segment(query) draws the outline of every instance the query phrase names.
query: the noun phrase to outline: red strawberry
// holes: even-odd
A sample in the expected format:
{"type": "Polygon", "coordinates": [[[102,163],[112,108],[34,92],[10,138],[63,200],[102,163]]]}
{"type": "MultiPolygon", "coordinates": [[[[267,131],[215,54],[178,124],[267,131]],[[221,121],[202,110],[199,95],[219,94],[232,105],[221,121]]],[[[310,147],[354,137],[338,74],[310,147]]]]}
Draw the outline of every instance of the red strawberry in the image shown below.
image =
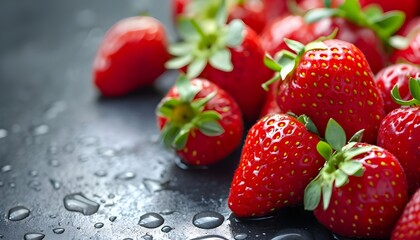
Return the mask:
{"type": "Polygon", "coordinates": [[[381,91],[381,94],[384,100],[385,112],[388,113],[393,110],[401,106],[394,102],[391,96],[391,91],[394,85],[398,84],[401,94],[404,100],[408,100],[411,96],[409,92],[409,76],[413,77],[420,76],[420,68],[409,64],[402,63],[400,64],[394,64],[387,67],[378,72],[375,77],[375,81],[378,87],[381,91]]]}
{"type": "Polygon", "coordinates": [[[279,56],[278,63],[272,59],[266,58],[266,65],[272,69],[279,71],[276,76],[281,75],[283,80],[279,87],[277,101],[281,110],[285,112],[292,112],[298,115],[304,114],[311,118],[320,131],[324,132],[328,119],[333,118],[341,124],[349,137],[361,129],[365,129],[364,141],[371,143],[376,142],[377,133],[380,122],[384,116],[383,101],[379,91],[373,80],[373,75],[363,54],[357,47],[350,43],[339,40],[327,40],[323,42],[313,42],[305,46],[295,41],[287,40],[289,46],[296,51],[298,55],[285,52],[279,56]]]}
{"type": "Polygon", "coordinates": [[[411,78],[409,83],[411,93],[414,98],[411,100],[403,100],[401,97],[397,87],[393,88],[393,97],[400,105],[413,106],[411,107],[404,107],[398,108],[392,111],[385,117],[381,123],[378,134],[378,145],[386,149],[397,157],[404,169],[406,173],[409,186],[409,192],[414,193],[420,186],[420,78],[417,79],[411,78]]]}
{"type": "Polygon", "coordinates": [[[236,0],[237,3],[233,5],[230,11],[228,22],[234,19],[240,19],[248,26],[252,29],[258,34],[262,32],[265,27],[267,23],[266,16],[266,10],[265,6],[261,0],[236,0]]]}
{"type": "Polygon", "coordinates": [[[157,119],[159,127],[162,132],[162,138],[166,146],[175,149],[177,154],[181,157],[184,162],[191,165],[210,165],[225,158],[236,149],[241,142],[243,131],[243,124],[240,109],[232,97],[227,93],[216,85],[204,79],[196,79],[189,81],[186,77],[181,76],[174,87],[173,86],[159,104],[157,111],[157,119]]]}
{"type": "Polygon", "coordinates": [[[225,9],[223,3],[219,11],[218,18],[212,21],[198,22],[194,20],[188,20],[181,23],[180,34],[184,37],[185,42],[175,44],[169,48],[176,57],[168,62],[166,66],[173,69],[180,69],[187,65],[186,70],[188,76],[204,78],[215,83],[232,95],[239,105],[246,121],[252,121],[257,118],[264,100],[266,93],[261,87],[261,84],[268,80],[272,76],[272,72],[263,65],[264,52],[261,46],[258,35],[239,20],[233,20],[227,26],[225,23],[227,18],[225,9]]]}
{"type": "Polygon", "coordinates": [[[282,114],[274,114],[263,118],[253,125],[249,131],[243,147],[239,166],[235,172],[228,199],[228,206],[237,217],[257,217],[271,214],[280,208],[287,206],[291,206],[300,204],[303,198],[303,191],[312,178],[316,176],[324,162],[316,150],[316,145],[319,141],[317,135],[308,131],[303,123],[296,119],[288,115],[282,114]]]}
{"type": "Polygon", "coordinates": [[[408,47],[404,49],[400,49],[393,52],[391,59],[394,63],[399,62],[408,62],[413,64],[420,65],[420,31],[418,32],[417,32],[410,38],[408,47]]]}
{"type": "Polygon", "coordinates": [[[417,7],[420,6],[418,0],[402,0],[398,1],[392,0],[359,0],[362,7],[365,7],[372,4],[376,4],[380,6],[384,12],[396,10],[401,10],[399,11],[405,12],[404,13],[406,17],[405,18],[407,21],[413,18],[416,14],[417,7]]]}
{"type": "Polygon", "coordinates": [[[165,30],[162,24],[155,18],[143,16],[125,18],[118,22],[111,27],[106,34],[95,56],[93,68],[93,77],[94,83],[101,93],[106,96],[119,96],[124,95],[144,86],[152,85],[157,78],[165,71],[164,63],[169,59],[169,55],[167,51],[167,38],[165,30]]]}
{"type": "Polygon", "coordinates": [[[321,141],[316,147],[326,160],[326,164],[315,179],[305,188],[305,209],[314,210],[314,214],[318,221],[333,232],[345,237],[372,238],[385,238],[389,236],[395,223],[400,215],[407,201],[407,186],[406,177],[402,168],[395,156],[384,149],[373,145],[351,142],[345,145],[346,137],[342,128],[331,119],[327,127],[326,142],[321,141]],[[328,132],[336,133],[334,137],[329,137],[328,132]]]}
{"type": "Polygon", "coordinates": [[[405,207],[403,212],[398,221],[394,227],[391,237],[391,240],[416,240],[420,239],[420,189],[418,189],[405,207]]]}

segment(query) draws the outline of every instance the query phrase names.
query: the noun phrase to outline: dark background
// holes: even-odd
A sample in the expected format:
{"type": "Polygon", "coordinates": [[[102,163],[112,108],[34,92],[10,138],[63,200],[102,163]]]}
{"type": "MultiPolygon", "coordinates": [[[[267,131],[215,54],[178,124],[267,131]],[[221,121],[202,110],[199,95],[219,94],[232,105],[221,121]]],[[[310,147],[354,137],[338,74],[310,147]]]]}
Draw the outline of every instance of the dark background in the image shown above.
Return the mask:
{"type": "Polygon", "coordinates": [[[245,236],[249,239],[330,239],[334,238],[315,222],[312,215],[299,209],[286,209],[274,218],[266,220],[238,222],[231,214],[226,203],[231,179],[239,160],[239,150],[220,164],[206,170],[183,170],[175,162],[177,158],[159,144],[154,112],[156,105],[177,76],[173,73],[168,73],[161,77],[154,88],[145,89],[126,97],[115,99],[102,98],[91,84],[91,66],[97,47],[108,28],[118,20],[146,10],[165,23],[173,41],[174,35],[171,27],[168,0],[143,1],[138,0],[0,0],[0,239],[22,239],[25,234],[31,232],[44,234],[46,239],[190,239],[207,236],[205,239],[240,239],[245,236]],[[74,193],[82,193],[89,199],[100,204],[99,211],[89,216],[65,210],[63,200],[65,196],[74,193]],[[226,218],[221,226],[208,230],[195,227],[192,223],[193,215],[203,211],[216,211],[226,218]],[[148,212],[160,213],[166,222],[156,229],[148,229],[138,225],[139,217],[148,212]],[[30,216],[20,221],[8,221],[9,210],[17,206],[24,206],[30,210],[30,216]],[[130,179],[116,179],[117,174],[132,174],[130,179]],[[164,225],[173,228],[168,234],[160,230],[164,225]],[[65,228],[62,234],[53,233],[54,228],[65,228]],[[105,224],[101,229],[93,226],[98,222],[105,224]],[[115,215],[116,221],[108,220],[115,215]]]}

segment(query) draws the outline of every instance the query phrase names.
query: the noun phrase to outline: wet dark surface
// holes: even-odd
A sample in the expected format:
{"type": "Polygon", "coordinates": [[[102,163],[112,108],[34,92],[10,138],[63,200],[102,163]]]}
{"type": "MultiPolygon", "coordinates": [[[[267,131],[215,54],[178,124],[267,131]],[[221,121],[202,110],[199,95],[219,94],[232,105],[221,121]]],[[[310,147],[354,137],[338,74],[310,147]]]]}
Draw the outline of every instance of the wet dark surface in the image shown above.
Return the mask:
{"type": "Polygon", "coordinates": [[[124,98],[112,99],[101,98],[91,84],[91,63],[97,47],[106,30],[119,19],[147,10],[169,26],[169,1],[160,1],[62,0],[23,1],[5,0],[0,2],[0,218],[0,239],[25,239],[40,239],[45,235],[44,239],[242,239],[333,239],[332,235],[316,223],[312,215],[299,209],[286,209],[274,218],[256,221],[239,221],[232,216],[227,206],[226,201],[233,172],[239,161],[239,150],[223,162],[207,170],[183,170],[175,164],[176,157],[158,143],[158,132],[155,121],[154,108],[176,76],[171,72],[163,76],[155,87],[143,90],[124,98]]]}

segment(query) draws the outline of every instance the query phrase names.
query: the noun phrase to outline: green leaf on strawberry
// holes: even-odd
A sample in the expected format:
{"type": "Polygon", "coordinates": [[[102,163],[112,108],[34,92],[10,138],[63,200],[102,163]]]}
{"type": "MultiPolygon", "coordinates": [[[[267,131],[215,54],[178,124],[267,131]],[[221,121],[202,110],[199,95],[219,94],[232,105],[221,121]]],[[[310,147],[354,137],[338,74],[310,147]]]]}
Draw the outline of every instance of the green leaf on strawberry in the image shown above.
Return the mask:
{"type": "Polygon", "coordinates": [[[409,89],[411,94],[413,98],[410,100],[403,100],[401,96],[398,87],[398,83],[397,85],[396,83],[391,92],[391,95],[393,99],[396,103],[401,105],[404,106],[420,106],[420,78],[417,79],[410,77],[409,82],[409,89]]]}
{"type": "Polygon", "coordinates": [[[243,40],[243,34],[245,27],[244,23],[240,20],[235,19],[226,25],[227,17],[227,5],[226,0],[222,1],[212,19],[206,19],[201,21],[194,18],[189,19],[185,18],[180,20],[179,28],[180,34],[184,41],[180,43],[176,43],[169,47],[169,52],[175,57],[168,61],[165,66],[169,69],[180,69],[188,65],[186,75],[190,78],[197,77],[204,69],[208,62],[213,67],[222,71],[229,72],[233,70],[231,58],[231,54],[228,48],[232,48],[240,45],[243,40]]]}
{"type": "Polygon", "coordinates": [[[221,119],[221,115],[215,111],[211,110],[205,110],[204,107],[216,94],[214,91],[203,98],[194,99],[196,95],[201,89],[198,87],[191,84],[189,79],[185,76],[181,75],[176,82],[176,87],[179,94],[179,98],[168,98],[163,101],[158,108],[158,113],[168,119],[168,121],[162,131],[161,137],[166,146],[175,148],[177,150],[184,148],[185,145],[192,130],[197,129],[206,136],[217,136],[223,133],[225,131],[217,121],[221,119]]]}

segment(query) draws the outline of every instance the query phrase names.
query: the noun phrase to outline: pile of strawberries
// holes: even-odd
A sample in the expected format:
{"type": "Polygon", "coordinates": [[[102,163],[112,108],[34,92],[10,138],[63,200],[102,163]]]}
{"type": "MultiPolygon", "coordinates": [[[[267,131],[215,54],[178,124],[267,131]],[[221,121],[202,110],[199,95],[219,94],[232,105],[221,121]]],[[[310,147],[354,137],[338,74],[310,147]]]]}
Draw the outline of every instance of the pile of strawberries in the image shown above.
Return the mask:
{"type": "Polygon", "coordinates": [[[333,232],[344,237],[405,239],[420,239],[420,3],[416,0],[301,0],[289,1],[267,0],[172,0],[174,25],[178,31],[180,40],[169,45],[163,24],[152,17],[141,16],[124,19],[114,25],[105,35],[94,62],[94,84],[104,96],[118,97],[152,84],[167,69],[179,69],[179,77],[156,108],[157,120],[163,143],[175,151],[186,165],[207,166],[225,159],[236,149],[242,149],[241,159],[233,178],[228,199],[228,206],[237,218],[251,218],[268,216],[285,207],[302,205],[305,209],[313,212],[318,221],[333,232]]]}

